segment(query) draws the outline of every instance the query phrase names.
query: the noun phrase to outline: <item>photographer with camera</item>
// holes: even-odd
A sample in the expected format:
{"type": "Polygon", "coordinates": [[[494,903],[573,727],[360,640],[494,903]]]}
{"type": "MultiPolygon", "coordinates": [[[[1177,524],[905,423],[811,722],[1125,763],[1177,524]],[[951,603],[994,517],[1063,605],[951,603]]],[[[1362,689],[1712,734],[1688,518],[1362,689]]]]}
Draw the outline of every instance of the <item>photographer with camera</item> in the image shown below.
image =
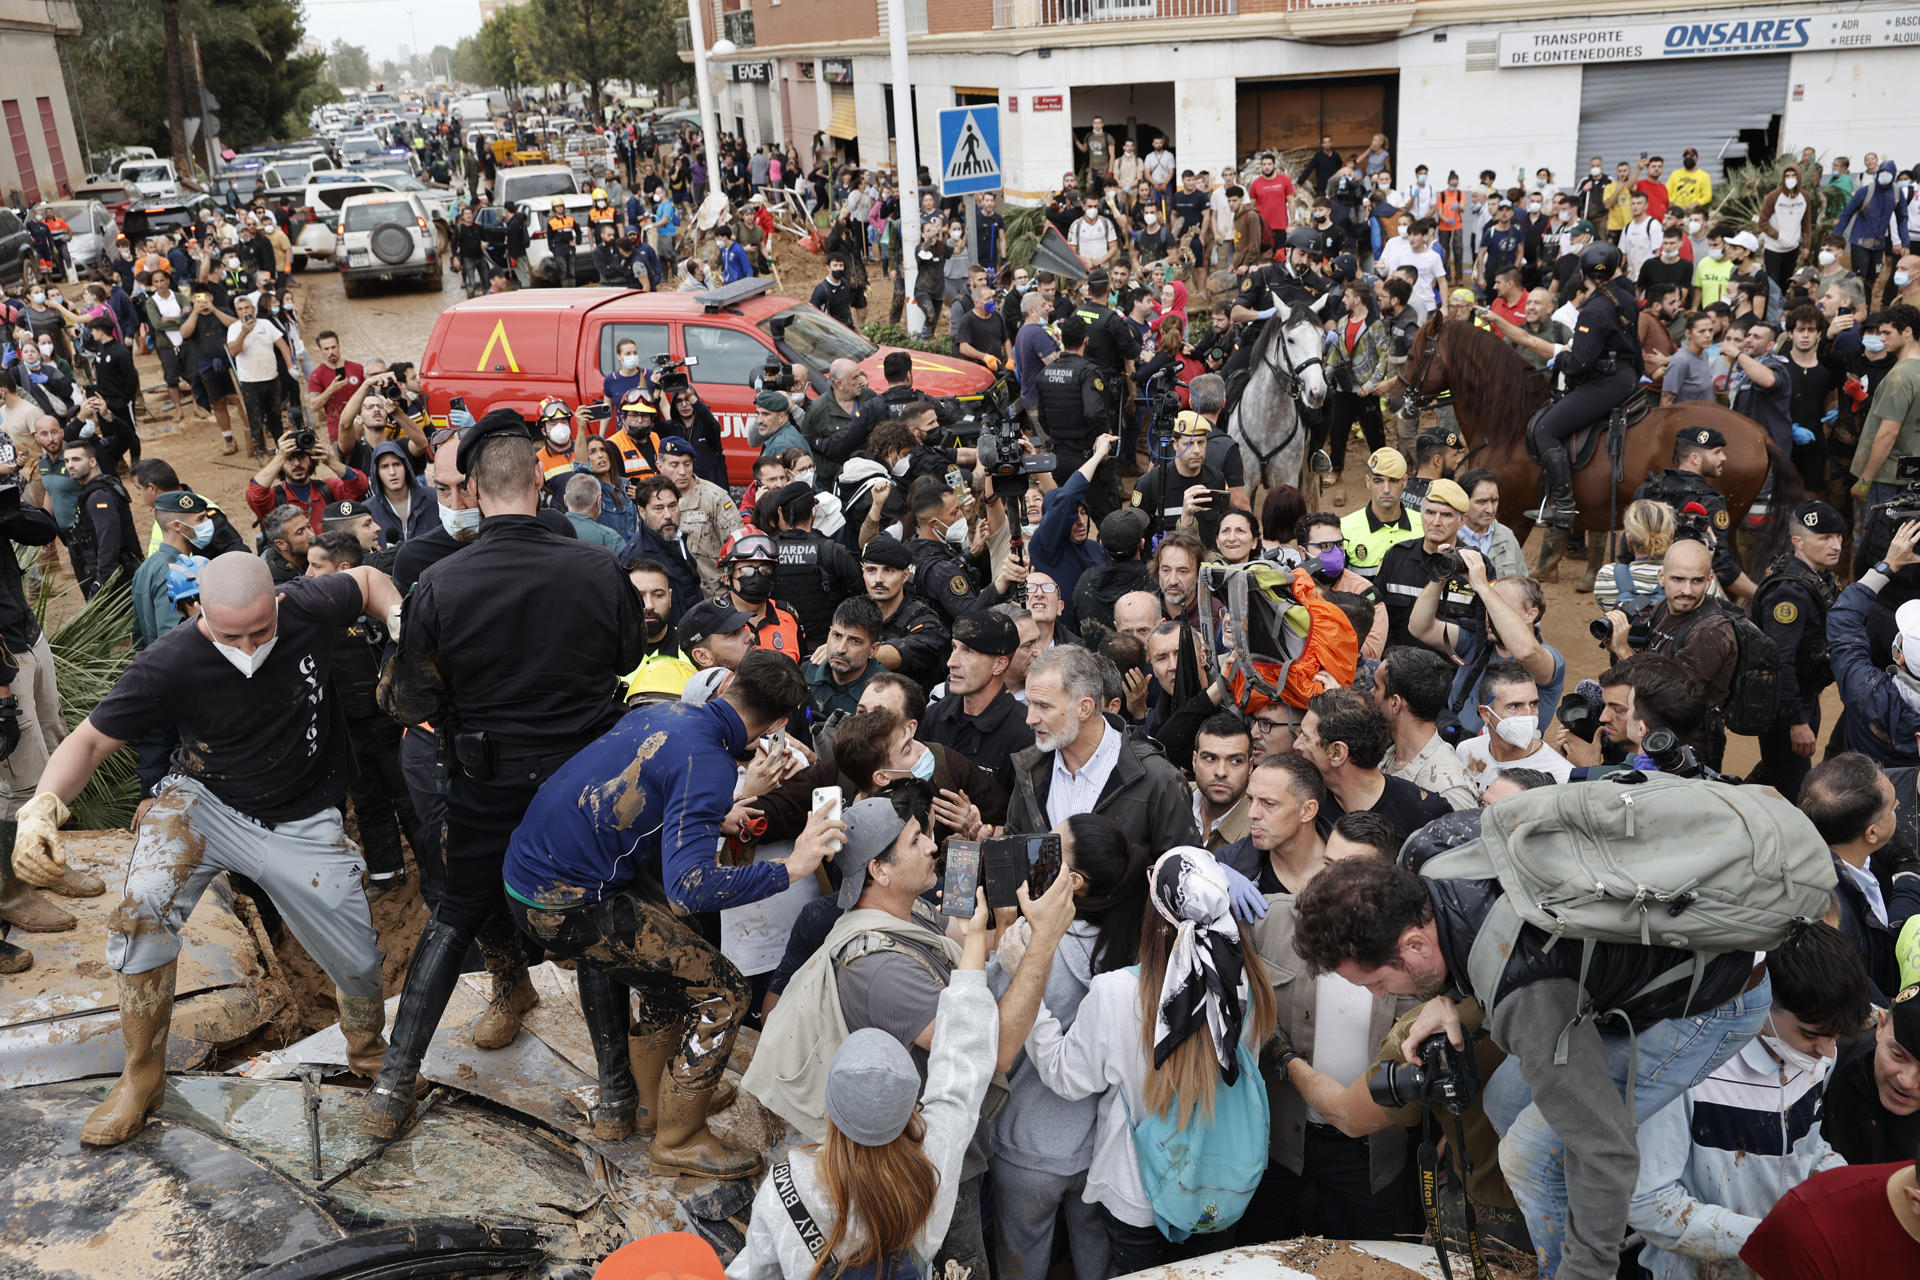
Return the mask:
{"type": "Polygon", "coordinates": [[[1570,695],[1560,704],[1560,726],[1553,737],[1553,747],[1575,765],[1570,781],[1592,780],[1625,770],[1658,771],[1659,763],[1643,753],[1642,745],[1648,737],[1662,730],[1679,740],[1696,734],[1707,712],[1702,685],[1670,658],[1639,652],[1608,669],[1598,678],[1599,702],[1597,712],[1584,700],[1570,695]],[[1593,732],[1583,733],[1579,722],[1588,718],[1593,732]]]}
{"type": "MultiPolygon", "coordinates": [[[[1611,633],[1606,647],[1616,660],[1624,660],[1638,650],[1671,657],[1683,671],[1703,685],[1710,713],[1698,730],[1681,738],[1712,768],[1719,768],[1727,742],[1722,716],[1737,673],[1739,646],[1728,607],[1709,598],[1708,587],[1713,578],[1713,553],[1699,538],[1683,536],[1672,545],[1663,560],[1659,579],[1665,597],[1646,619],[1643,643],[1634,644],[1635,626],[1623,610],[1609,610],[1605,616],[1611,633]]],[[[1920,725],[1920,712],[1912,712],[1916,725],[1920,725]]],[[[1915,524],[1915,537],[1920,539],[1920,524],[1915,524]]]]}
{"type": "Polygon", "coordinates": [[[1636,490],[1632,498],[1657,500],[1671,507],[1682,526],[1680,536],[1687,536],[1684,524],[1688,504],[1702,506],[1711,529],[1696,536],[1712,550],[1713,575],[1727,594],[1737,601],[1749,600],[1756,588],[1735,557],[1725,497],[1708,482],[1723,473],[1726,461],[1726,439],[1720,431],[1706,427],[1690,427],[1677,432],[1670,467],[1659,475],[1648,477],[1636,490]]]}
{"type": "Polygon", "coordinates": [[[1772,562],[1752,601],[1751,615],[1779,652],[1778,709],[1775,724],[1759,738],[1760,764],[1748,781],[1772,785],[1791,800],[1797,797],[1812,760],[1821,726],[1820,696],[1833,677],[1827,642],[1827,616],[1840,591],[1832,569],[1839,563],[1846,521],[1836,509],[1818,500],[1803,503],[1794,511],[1790,527],[1791,549],[1772,562]]]}
{"type": "Polygon", "coordinates": [[[1407,622],[1412,641],[1452,657],[1458,666],[1448,707],[1451,717],[1469,734],[1479,731],[1482,723],[1477,709],[1487,701],[1482,678],[1489,664],[1510,659],[1523,665],[1534,680],[1540,695],[1539,717],[1543,720],[1553,718],[1565,686],[1566,662],[1562,654],[1542,639],[1539,626],[1545,610],[1545,595],[1539,584],[1527,576],[1488,579],[1486,561],[1473,549],[1459,548],[1452,551],[1475,599],[1473,617],[1485,623],[1478,627],[1441,618],[1442,591],[1459,570],[1451,566],[1439,581],[1430,575],[1407,622]]]}
{"type": "Polygon", "coordinates": [[[313,430],[295,429],[282,434],[275,451],[248,483],[245,498],[250,509],[261,519],[278,506],[289,504],[305,509],[313,526],[320,526],[327,506],[334,502],[365,499],[370,487],[365,475],[341,462],[330,448],[321,447],[313,430]],[[315,478],[315,468],[322,463],[337,474],[331,478],[315,478]]]}
{"type": "Polygon", "coordinates": [[[1827,648],[1844,711],[1828,744],[1831,751],[1859,751],[1887,768],[1920,764],[1916,735],[1920,733],[1920,601],[1908,600],[1894,611],[1896,634],[1892,648],[1893,666],[1882,669],[1871,657],[1868,627],[1880,594],[1900,570],[1919,563],[1920,520],[1908,520],[1895,533],[1883,559],[1840,593],[1827,617],[1827,648]]]}

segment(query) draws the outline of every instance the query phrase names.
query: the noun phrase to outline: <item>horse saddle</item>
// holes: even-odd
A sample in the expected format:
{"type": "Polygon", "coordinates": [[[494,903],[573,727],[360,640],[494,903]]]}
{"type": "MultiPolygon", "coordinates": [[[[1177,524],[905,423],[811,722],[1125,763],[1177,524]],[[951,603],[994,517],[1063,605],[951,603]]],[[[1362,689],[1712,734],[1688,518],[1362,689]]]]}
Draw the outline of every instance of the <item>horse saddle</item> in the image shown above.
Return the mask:
{"type": "MultiPolygon", "coordinates": [[[[1607,439],[1607,455],[1612,461],[1615,484],[1620,481],[1625,434],[1628,428],[1642,420],[1658,403],[1656,390],[1651,383],[1641,383],[1603,419],[1596,420],[1580,428],[1568,441],[1572,470],[1578,472],[1591,461],[1602,438],[1607,439]]],[[[1524,435],[1528,456],[1537,464],[1541,461],[1534,429],[1553,401],[1533,414],[1524,435]]]]}

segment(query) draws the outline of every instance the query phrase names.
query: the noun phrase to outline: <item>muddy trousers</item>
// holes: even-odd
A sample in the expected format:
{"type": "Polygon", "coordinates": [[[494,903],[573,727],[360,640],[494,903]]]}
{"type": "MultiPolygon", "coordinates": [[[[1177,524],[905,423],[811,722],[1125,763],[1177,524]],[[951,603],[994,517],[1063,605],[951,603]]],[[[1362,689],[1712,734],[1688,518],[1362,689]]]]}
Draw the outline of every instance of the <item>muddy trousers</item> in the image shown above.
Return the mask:
{"type": "Polygon", "coordinates": [[[680,1041],[668,1063],[668,1072],[683,1089],[701,1090],[719,1082],[739,1026],[749,1009],[749,984],[733,964],[668,907],[625,893],[601,901],[562,909],[535,908],[509,896],[508,902],[516,925],[535,948],[575,962],[582,1004],[596,1046],[613,1045],[612,1059],[599,1064],[603,1092],[624,1082],[618,1077],[628,1072],[626,1036],[640,1038],[669,1027],[677,1031],[680,1041]],[[631,1002],[634,1006],[630,1031],[624,1016],[631,1002]]]}
{"type": "Polygon", "coordinates": [[[363,863],[358,848],[347,838],[340,809],[330,808],[303,819],[266,825],[226,805],[197,780],[173,774],[162,781],[136,840],[127,871],[124,898],[110,925],[106,957],[111,968],[123,974],[142,974],[174,961],[180,950],[180,929],[214,876],[222,870],[252,878],[267,893],[290,931],[329,978],[349,997],[381,996],[383,959],[362,884],[363,863]]]}

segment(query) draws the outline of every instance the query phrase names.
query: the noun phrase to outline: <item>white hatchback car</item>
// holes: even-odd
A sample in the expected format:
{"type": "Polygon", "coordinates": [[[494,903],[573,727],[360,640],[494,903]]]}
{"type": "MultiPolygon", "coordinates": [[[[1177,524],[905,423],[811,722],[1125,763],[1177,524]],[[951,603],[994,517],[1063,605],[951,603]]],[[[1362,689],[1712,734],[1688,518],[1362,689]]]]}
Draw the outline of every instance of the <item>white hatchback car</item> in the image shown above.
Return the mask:
{"type": "Polygon", "coordinates": [[[443,276],[436,234],[428,212],[417,196],[402,192],[383,192],[352,196],[342,203],[336,234],[335,263],[341,274],[343,289],[348,297],[358,297],[365,280],[423,279],[438,289],[443,276]]]}

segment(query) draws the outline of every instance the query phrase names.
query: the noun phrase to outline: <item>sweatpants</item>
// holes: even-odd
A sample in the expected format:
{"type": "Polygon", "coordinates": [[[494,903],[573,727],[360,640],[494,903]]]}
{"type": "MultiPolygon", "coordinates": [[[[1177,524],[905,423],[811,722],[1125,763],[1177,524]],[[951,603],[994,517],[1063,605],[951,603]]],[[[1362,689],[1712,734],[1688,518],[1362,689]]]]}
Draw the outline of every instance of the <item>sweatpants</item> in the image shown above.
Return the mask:
{"type": "Polygon", "coordinates": [[[994,1248],[999,1280],[1044,1280],[1049,1271],[1057,1213],[1064,1211],[1075,1280],[1107,1280],[1109,1245],[1102,1208],[1083,1199],[1087,1171],[1066,1174],[1034,1170],[996,1157],[991,1164],[989,1183],[994,1213],[994,1248]]]}
{"type": "Polygon", "coordinates": [[[383,959],[362,883],[363,864],[358,848],[348,839],[338,807],[269,827],[228,806],[196,779],[176,774],[164,779],[138,834],[128,867],[123,900],[110,925],[106,958],[114,971],[131,974],[145,973],[173,961],[180,951],[180,930],[214,876],[222,870],[250,877],[267,893],[295,938],[347,997],[381,996],[383,959]]]}

